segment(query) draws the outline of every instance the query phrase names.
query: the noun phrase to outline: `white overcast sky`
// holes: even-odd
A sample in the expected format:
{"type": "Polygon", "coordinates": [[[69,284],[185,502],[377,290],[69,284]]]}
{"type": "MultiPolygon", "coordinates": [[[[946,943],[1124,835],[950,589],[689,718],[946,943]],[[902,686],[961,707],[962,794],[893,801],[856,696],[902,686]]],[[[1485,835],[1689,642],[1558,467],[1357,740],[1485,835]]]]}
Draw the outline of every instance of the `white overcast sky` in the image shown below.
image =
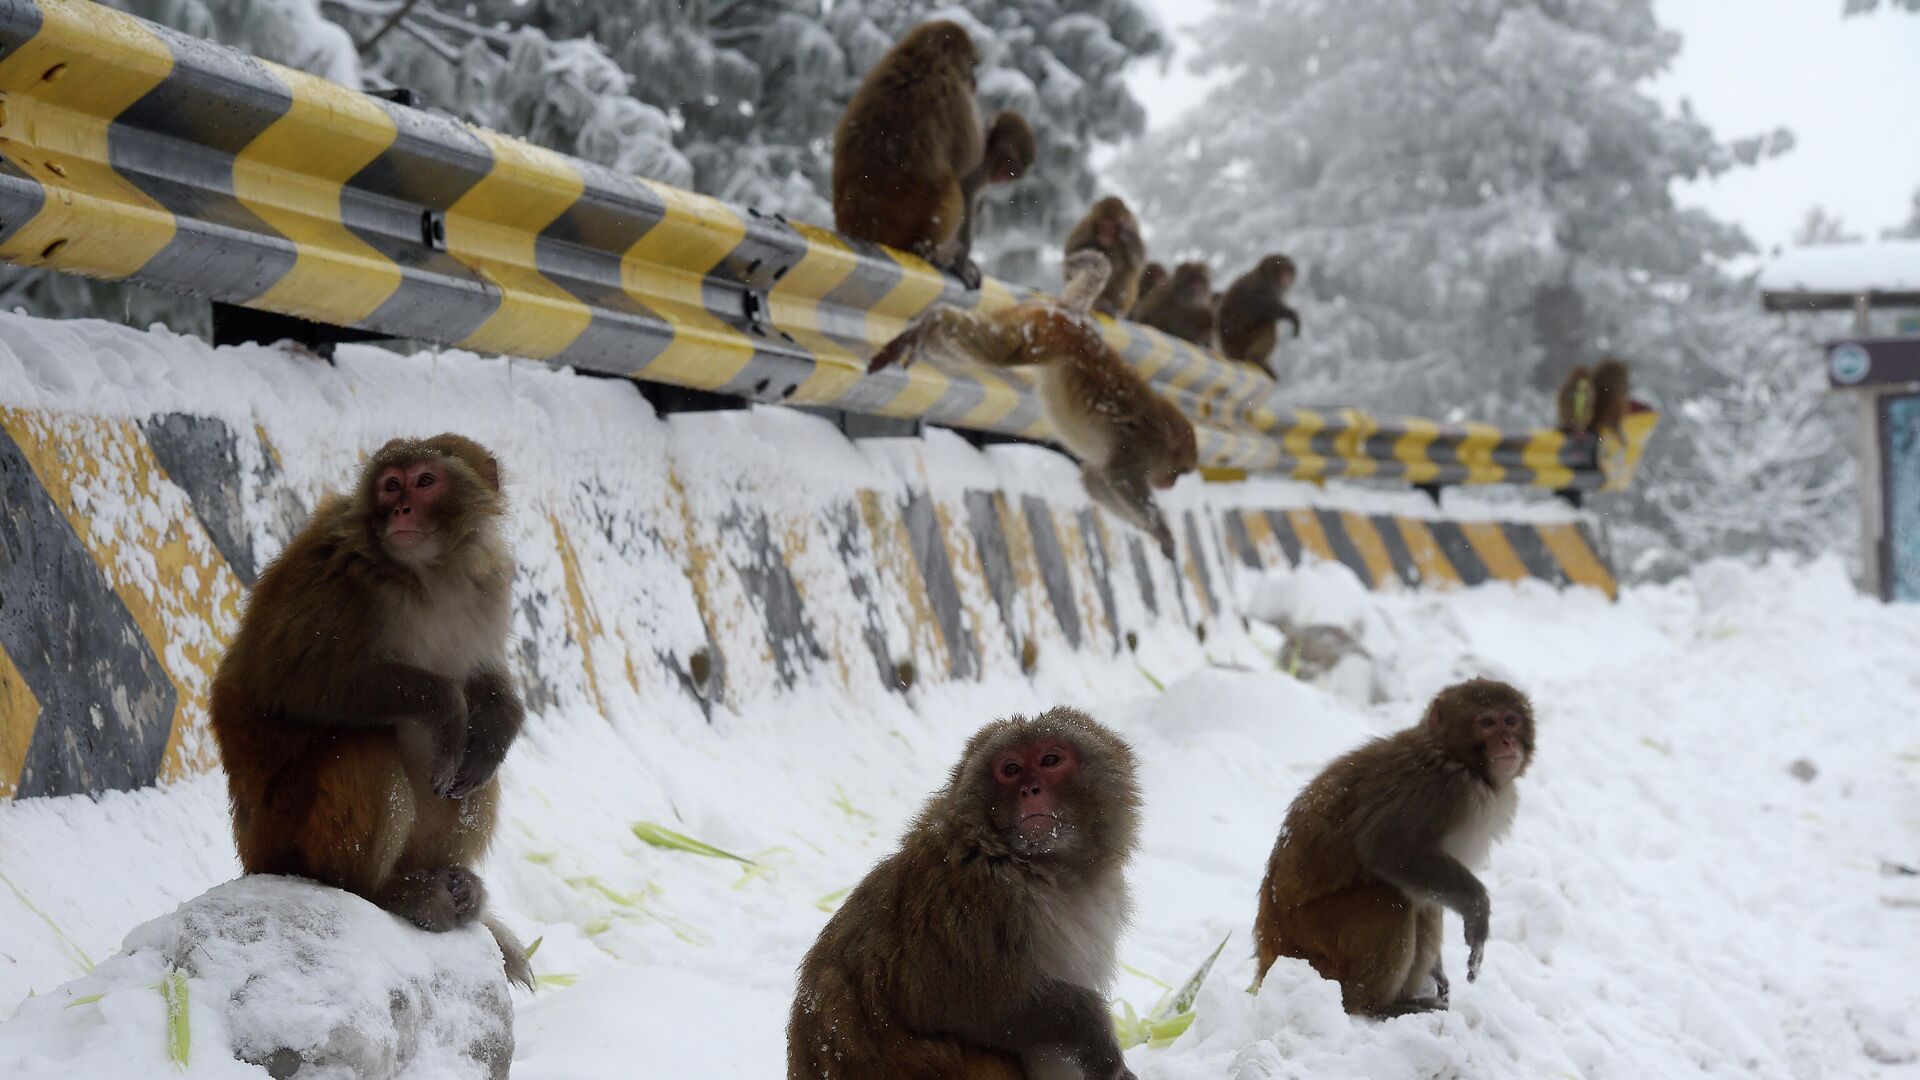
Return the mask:
{"type": "MultiPolygon", "coordinates": [[[[1842,19],[1842,0],[1655,0],[1661,23],[1683,35],[1683,49],[1672,69],[1653,89],[1665,101],[1691,100],[1696,113],[1723,139],[1786,126],[1798,140],[1790,154],[1708,184],[1686,185],[1678,197],[1743,225],[1764,250],[1784,245],[1807,209],[1816,204],[1841,217],[1852,231],[1872,235],[1905,219],[1913,192],[1920,187],[1920,16],[1888,11],[1872,16],[1842,19]]],[[[1193,43],[1182,31],[1213,6],[1208,0],[1145,0],[1174,32],[1176,53],[1165,74],[1147,64],[1134,79],[1153,126],[1167,125],[1203,96],[1207,83],[1186,70],[1193,43]]]]}

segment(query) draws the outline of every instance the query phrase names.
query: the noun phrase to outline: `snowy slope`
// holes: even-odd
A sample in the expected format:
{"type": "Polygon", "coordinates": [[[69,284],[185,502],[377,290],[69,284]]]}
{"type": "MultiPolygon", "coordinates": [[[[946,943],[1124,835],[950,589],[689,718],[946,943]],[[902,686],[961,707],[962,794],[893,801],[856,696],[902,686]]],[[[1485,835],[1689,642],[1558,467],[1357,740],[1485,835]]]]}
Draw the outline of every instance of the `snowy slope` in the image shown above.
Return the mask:
{"type": "MultiPolygon", "coordinates": [[[[1882,861],[1920,862],[1920,738],[1912,724],[1920,613],[1857,601],[1836,562],[1704,569],[1691,583],[1631,592],[1615,607],[1588,595],[1496,586],[1447,597],[1368,598],[1368,644],[1406,674],[1408,696],[1369,710],[1277,674],[1209,665],[1156,692],[1142,682],[1079,698],[1132,738],[1148,762],[1146,847],[1134,870],[1140,912],[1121,954],[1130,967],[1175,983],[1226,933],[1234,937],[1200,1000],[1198,1021],[1176,1045],[1129,1054],[1141,1077],[1851,1077],[1920,1075],[1919,882],[1882,873],[1882,861]],[[1282,965],[1253,998],[1246,932],[1263,859],[1287,800],[1320,762],[1365,735],[1410,721],[1422,696],[1468,669],[1518,678],[1539,703],[1542,742],[1513,835],[1492,857],[1493,938],[1480,982],[1457,985],[1451,1013],[1371,1024],[1341,1015],[1336,990],[1298,965],[1282,965]],[[1810,783],[1788,775],[1801,757],[1818,768],[1810,783]]],[[[878,857],[974,723],[1002,710],[1043,708],[1062,694],[1009,683],[855,719],[792,709],[747,738],[677,733],[637,753],[586,726],[539,722],[508,763],[509,821],[487,872],[497,901],[523,933],[546,937],[537,959],[543,974],[578,978],[521,1001],[515,1076],[777,1077],[791,969],[827,914],[822,904],[878,857]],[[660,819],[763,860],[769,872],[643,846],[626,829],[638,818],[660,819]],[[656,776],[673,777],[678,818],[663,812],[656,776]]],[[[0,871],[53,922],[11,920],[1,960],[10,1001],[80,973],[79,952],[101,959],[129,927],[231,874],[217,783],[206,778],[142,794],[30,802],[0,809],[0,871]]],[[[0,1075],[57,1075],[30,1032],[0,1026],[0,1075]]],[[[1159,988],[1130,974],[1117,993],[1144,1010],[1159,988]]],[[[1458,973],[1464,948],[1454,939],[1447,960],[1458,973]]]]}
{"type": "MultiPolygon", "coordinates": [[[[1372,707],[1274,671],[1272,633],[1151,636],[1135,657],[1047,650],[1033,678],[990,664],[979,680],[925,681],[905,696],[826,677],[790,693],[747,680],[734,708],[706,720],[681,697],[565,685],[530,722],[505,767],[506,817],[485,873],[497,908],[537,952],[544,988],[519,1000],[515,1077],[780,1077],[792,970],[839,895],[883,854],[974,727],[994,715],[1082,703],[1134,741],[1146,762],[1146,844],[1133,872],[1138,908],[1115,997],[1143,1010],[1231,933],[1190,1031],[1170,1047],[1129,1053],[1141,1078],[1920,1077],[1920,879],[1883,873],[1882,861],[1920,865],[1919,611],[1860,601],[1833,560],[1808,565],[1708,566],[1674,586],[1631,590],[1615,605],[1592,593],[1497,585],[1448,595],[1367,594],[1329,566],[1234,583],[1247,610],[1299,604],[1357,631],[1380,664],[1385,703],[1372,707]],[[1513,835],[1492,854],[1493,937],[1480,982],[1465,984],[1458,919],[1448,920],[1453,1011],[1374,1024],[1344,1017],[1333,986],[1286,964],[1252,997],[1248,929],[1263,862],[1287,801],[1321,763],[1364,737],[1412,722],[1428,695],[1455,678],[1483,672],[1516,680],[1536,698],[1542,734],[1513,835]],[[631,829],[639,821],[662,824],[755,860],[755,867],[648,846],[631,829]],[[1815,766],[1811,782],[1788,774],[1799,758],[1815,766]]],[[[523,492],[565,504],[586,494],[542,491],[554,459],[596,454],[668,454],[706,485],[686,495],[700,513],[719,509],[724,485],[777,498],[781,458],[808,460],[807,483],[834,485],[880,461],[915,467],[904,446],[836,447],[805,419],[773,413],[633,423],[631,389],[517,365],[479,364],[444,393],[418,394],[434,363],[350,352],[340,370],[273,366],[265,349],[213,355],[186,344],[174,369],[115,363],[120,334],[77,330],[0,349],[0,404],[96,395],[106,410],[199,406],[243,423],[267,415],[297,484],[318,485],[352,466],[352,449],[402,427],[467,426],[502,444],[523,492]],[[686,447],[725,446],[730,456],[699,469],[686,447]],[[309,416],[314,392],[337,395],[341,413],[309,416]],[[47,380],[85,353],[87,363],[61,387],[47,380]]],[[[0,1014],[77,977],[113,953],[130,930],[235,874],[219,777],[204,775],[151,791],[0,804],[0,1014]]],[[[600,610],[607,632],[642,637],[684,607],[669,548],[621,568],[603,551],[583,555],[657,609],[600,610]]],[[[76,1047],[20,1020],[0,1026],[0,1077],[63,1076],[76,1047]]],[[[1006,483],[1063,493],[1073,478],[1056,458],[1028,451],[967,459],[1006,483]]],[[[94,1037],[125,1040],[153,1076],[168,1069],[157,1006],[121,1012],[94,1037]]],[[[559,580],[557,557],[520,536],[528,575],[559,580]]],[[[201,1041],[188,1076],[236,1075],[201,1041]]],[[[579,645],[556,634],[549,656],[579,657],[579,645]]],[[[621,503],[658,495],[622,489],[621,503]]]]}

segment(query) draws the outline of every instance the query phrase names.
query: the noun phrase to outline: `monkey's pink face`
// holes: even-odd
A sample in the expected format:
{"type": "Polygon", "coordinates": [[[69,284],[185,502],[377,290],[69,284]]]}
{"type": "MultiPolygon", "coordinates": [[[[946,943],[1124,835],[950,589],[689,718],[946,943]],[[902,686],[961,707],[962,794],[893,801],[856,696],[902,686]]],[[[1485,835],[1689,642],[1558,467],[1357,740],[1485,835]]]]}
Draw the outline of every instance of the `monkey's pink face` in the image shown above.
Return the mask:
{"type": "Polygon", "coordinates": [[[1523,738],[1525,719],[1519,711],[1486,710],[1476,715],[1473,721],[1476,736],[1482,743],[1485,749],[1488,773],[1495,781],[1502,782],[1512,779],[1525,764],[1526,754],[1523,738]]]}
{"type": "Polygon", "coordinates": [[[993,766],[994,778],[1004,793],[1011,793],[1015,810],[1015,824],[1022,838],[1030,844],[1041,845],[1058,834],[1066,816],[1068,799],[1066,788],[1079,769],[1079,759],[1073,745],[1061,740],[1045,740],[1010,748],[995,758],[993,766]]]}
{"type": "Polygon", "coordinates": [[[446,487],[443,469],[433,460],[386,468],[375,479],[375,499],[383,520],[382,535],[387,547],[396,554],[406,555],[423,548],[436,530],[439,520],[435,507],[446,487]]]}

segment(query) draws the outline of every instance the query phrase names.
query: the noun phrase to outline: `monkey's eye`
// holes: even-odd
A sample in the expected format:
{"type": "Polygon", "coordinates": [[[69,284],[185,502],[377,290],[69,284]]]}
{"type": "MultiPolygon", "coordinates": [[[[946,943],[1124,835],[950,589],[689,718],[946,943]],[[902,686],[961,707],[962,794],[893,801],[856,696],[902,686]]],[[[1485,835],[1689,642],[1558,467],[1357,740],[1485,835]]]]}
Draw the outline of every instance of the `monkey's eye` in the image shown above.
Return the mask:
{"type": "Polygon", "coordinates": [[[401,482],[398,477],[390,476],[383,482],[383,489],[385,492],[392,493],[400,491],[402,486],[401,482]]]}
{"type": "Polygon", "coordinates": [[[428,472],[420,474],[415,483],[417,488],[428,488],[433,486],[436,481],[434,474],[428,472]]]}
{"type": "Polygon", "coordinates": [[[1060,764],[1062,760],[1062,756],[1057,752],[1048,752],[1041,757],[1039,764],[1043,767],[1049,768],[1054,767],[1060,764]]]}
{"type": "Polygon", "coordinates": [[[1512,728],[1518,727],[1520,723],[1520,717],[1515,714],[1508,714],[1505,718],[1505,723],[1507,727],[1512,728]]]}
{"type": "Polygon", "coordinates": [[[1002,775],[1010,778],[1018,775],[1021,771],[1021,767],[1017,762],[1011,761],[1007,761],[1001,768],[1002,775]]]}
{"type": "Polygon", "coordinates": [[[1482,715],[1478,720],[1479,726],[1485,730],[1491,730],[1497,725],[1497,719],[1491,715],[1482,715]]]}

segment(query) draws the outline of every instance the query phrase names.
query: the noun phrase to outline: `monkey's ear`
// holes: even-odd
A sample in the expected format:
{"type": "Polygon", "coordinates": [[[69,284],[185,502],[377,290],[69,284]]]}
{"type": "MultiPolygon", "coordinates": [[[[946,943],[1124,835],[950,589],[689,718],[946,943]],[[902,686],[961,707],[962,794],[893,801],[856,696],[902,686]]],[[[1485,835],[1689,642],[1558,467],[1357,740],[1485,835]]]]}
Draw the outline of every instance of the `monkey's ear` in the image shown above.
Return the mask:
{"type": "Polygon", "coordinates": [[[483,453],[475,464],[476,470],[491,489],[497,493],[501,490],[501,482],[499,466],[496,458],[489,453],[483,453]]]}
{"type": "Polygon", "coordinates": [[[1439,700],[1436,698],[1429,706],[1423,719],[1423,723],[1431,733],[1439,734],[1442,724],[1439,700]]]}
{"type": "Polygon", "coordinates": [[[427,441],[428,446],[439,453],[459,459],[478,474],[493,491],[498,492],[502,489],[498,461],[484,446],[465,436],[452,432],[446,432],[427,441]]]}

